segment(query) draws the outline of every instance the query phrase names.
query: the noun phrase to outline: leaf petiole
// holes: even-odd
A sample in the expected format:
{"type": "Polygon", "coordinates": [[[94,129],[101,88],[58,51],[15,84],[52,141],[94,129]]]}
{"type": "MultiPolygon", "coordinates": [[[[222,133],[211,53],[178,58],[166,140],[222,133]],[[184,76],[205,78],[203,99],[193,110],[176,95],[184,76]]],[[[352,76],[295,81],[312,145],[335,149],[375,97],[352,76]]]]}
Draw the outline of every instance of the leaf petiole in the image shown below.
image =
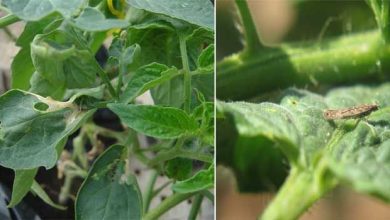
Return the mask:
{"type": "Polygon", "coordinates": [[[14,15],[13,14],[9,14],[5,16],[0,18],[0,29],[17,22],[21,20],[20,19],[14,15]]]}
{"type": "Polygon", "coordinates": [[[160,216],[169,210],[173,207],[177,205],[183,201],[193,196],[195,194],[193,193],[188,193],[184,194],[176,193],[167,198],[154,209],[152,210],[143,217],[143,220],[151,220],[158,219],[159,215],[160,216]]]}
{"type": "Polygon", "coordinates": [[[189,113],[190,112],[191,100],[191,90],[192,92],[191,83],[191,74],[188,61],[187,48],[185,35],[180,33],[179,34],[180,49],[181,55],[182,63],[184,71],[184,98],[185,96],[184,105],[184,110],[189,113]]]}

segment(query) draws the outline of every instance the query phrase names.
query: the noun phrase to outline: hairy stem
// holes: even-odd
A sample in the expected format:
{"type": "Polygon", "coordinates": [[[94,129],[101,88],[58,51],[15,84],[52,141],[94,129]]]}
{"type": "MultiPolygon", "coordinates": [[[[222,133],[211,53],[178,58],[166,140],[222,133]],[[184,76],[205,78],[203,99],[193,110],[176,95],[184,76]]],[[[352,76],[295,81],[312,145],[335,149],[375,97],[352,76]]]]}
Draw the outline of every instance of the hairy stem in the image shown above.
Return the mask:
{"type": "Polygon", "coordinates": [[[293,167],[288,177],[275,197],[266,209],[264,213],[257,219],[261,220],[274,220],[297,219],[310,207],[327,192],[334,188],[337,184],[337,182],[333,176],[329,174],[326,163],[326,159],[322,159],[313,169],[315,170],[303,170],[304,168],[293,167]]]}
{"type": "Polygon", "coordinates": [[[380,31],[373,31],[365,33],[350,35],[341,37],[334,40],[324,41],[318,44],[306,44],[304,45],[284,44],[278,47],[270,48],[266,48],[256,54],[246,55],[241,52],[226,58],[217,64],[217,96],[219,99],[240,100],[250,98],[256,95],[281,89],[293,85],[299,86],[331,84],[340,83],[355,82],[369,79],[378,80],[382,79],[387,71],[390,67],[390,45],[384,43],[380,31]]]}

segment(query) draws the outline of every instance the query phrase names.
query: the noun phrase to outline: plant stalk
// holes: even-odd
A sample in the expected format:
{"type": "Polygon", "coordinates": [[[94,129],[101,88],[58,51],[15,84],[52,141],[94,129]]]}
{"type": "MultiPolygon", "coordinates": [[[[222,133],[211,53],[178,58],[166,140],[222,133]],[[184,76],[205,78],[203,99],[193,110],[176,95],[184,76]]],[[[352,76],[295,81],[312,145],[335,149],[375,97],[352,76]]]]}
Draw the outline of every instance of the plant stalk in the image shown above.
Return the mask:
{"type": "Polygon", "coordinates": [[[181,55],[183,68],[184,72],[184,95],[185,99],[184,104],[184,110],[189,113],[190,112],[191,104],[191,90],[192,92],[191,83],[191,75],[190,71],[186,44],[186,40],[184,34],[179,34],[180,48],[181,55]]]}
{"type": "Polygon", "coordinates": [[[189,220],[196,220],[197,217],[199,213],[203,199],[204,196],[201,194],[199,194],[195,196],[190,212],[188,219],[189,220]]]}
{"type": "Polygon", "coordinates": [[[251,16],[251,14],[246,0],[236,0],[235,2],[240,14],[242,24],[244,29],[245,39],[245,47],[243,52],[249,54],[254,53],[263,47],[257,32],[256,27],[251,16]]]}
{"type": "Polygon", "coordinates": [[[169,210],[183,201],[189,198],[194,195],[194,193],[190,193],[182,194],[177,193],[172,195],[167,198],[162,202],[156,208],[152,210],[143,217],[143,220],[154,220],[156,219],[169,210]]]}
{"type": "Polygon", "coordinates": [[[118,96],[115,91],[114,87],[113,87],[107,74],[100,66],[96,60],[94,58],[95,62],[94,63],[98,70],[98,74],[99,76],[107,86],[108,89],[112,97],[115,97],[113,98],[118,99],[118,96]]]}
{"type": "Polygon", "coordinates": [[[258,219],[261,220],[280,220],[297,219],[310,207],[319,199],[336,185],[332,177],[328,176],[325,178],[318,178],[325,174],[319,165],[319,169],[307,171],[294,167],[283,185],[269,205],[263,213],[258,219]]]}
{"type": "Polygon", "coordinates": [[[68,199],[70,194],[70,190],[75,176],[67,174],[68,175],[65,175],[64,185],[61,188],[59,196],[59,203],[63,205],[64,203],[65,205],[68,199]]]}
{"type": "Polygon", "coordinates": [[[174,158],[179,157],[187,158],[200,161],[211,163],[213,162],[213,157],[207,154],[196,152],[186,151],[181,149],[171,148],[173,149],[166,150],[161,152],[154,158],[149,162],[149,166],[153,166],[155,165],[174,158]]]}
{"type": "Polygon", "coordinates": [[[150,205],[154,195],[154,186],[156,182],[157,178],[159,174],[156,170],[153,170],[151,174],[151,176],[149,181],[147,185],[144,197],[144,213],[147,213],[149,209],[150,205]]]}
{"type": "Polygon", "coordinates": [[[85,151],[85,145],[87,137],[85,133],[85,129],[83,128],[81,128],[79,135],[73,139],[73,150],[74,148],[73,156],[72,160],[74,161],[77,159],[80,163],[83,169],[88,169],[88,162],[87,157],[85,151]]]}
{"type": "Polygon", "coordinates": [[[296,45],[294,44],[284,44],[278,47],[270,48],[265,48],[256,54],[246,55],[242,52],[238,53],[226,58],[217,64],[217,98],[224,100],[238,100],[247,99],[266,92],[270,92],[288,87],[292,85],[299,86],[343,83],[372,80],[383,80],[390,67],[390,45],[386,44],[383,40],[380,32],[378,30],[364,33],[345,36],[315,44],[296,45]]]}
{"type": "Polygon", "coordinates": [[[0,18],[0,29],[17,22],[21,20],[20,19],[14,15],[13,14],[9,14],[5,16],[0,18]]]}
{"type": "Polygon", "coordinates": [[[214,194],[208,190],[204,190],[200,192],[200,193],[208,199],[214,204],[214,194]]]}

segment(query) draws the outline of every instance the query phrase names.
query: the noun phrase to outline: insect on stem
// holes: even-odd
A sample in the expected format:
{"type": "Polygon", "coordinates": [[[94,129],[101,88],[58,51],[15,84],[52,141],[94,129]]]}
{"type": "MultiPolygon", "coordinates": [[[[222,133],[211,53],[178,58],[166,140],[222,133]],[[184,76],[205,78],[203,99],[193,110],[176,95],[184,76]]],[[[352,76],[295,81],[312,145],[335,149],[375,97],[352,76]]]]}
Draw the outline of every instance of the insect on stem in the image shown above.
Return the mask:
{"type": "Polygon", "coordinates": [[[375,104],[364,104],[362,105],[356,106],[348,108],[333,110],[325,110],[323,114],[324,118],[327,120],[343,119],[350,118],[356,118],[368,115],[369,114],[374,111],[378,110],[379,105],[375,104]]]}

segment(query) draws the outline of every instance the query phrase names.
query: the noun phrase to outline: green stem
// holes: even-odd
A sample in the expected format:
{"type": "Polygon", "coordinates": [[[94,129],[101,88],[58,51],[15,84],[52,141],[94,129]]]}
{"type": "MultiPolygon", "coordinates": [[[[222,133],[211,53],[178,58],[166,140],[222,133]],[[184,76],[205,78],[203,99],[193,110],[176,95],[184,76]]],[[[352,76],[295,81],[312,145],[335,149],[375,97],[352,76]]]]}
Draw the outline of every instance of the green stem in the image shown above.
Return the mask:
{"type": "MultiPolygon", "coordinates": [[[[121,94],[122,93],[121,89],[123,84],[123,78],[126,73],[127,65],[125,62],[124,64],[122,59],[119,59],[119,66],[118,64],[119,70],[118,79],[117,90],[117,94],[121,94]]],[[[124,36],[123,38],[121,34],[121,42],[122,48],[126,48],[126,40],[124,36]]],[[[122,52],[123,54],[123,51],[122,52]]]]}
{"type": "Polygon", "coordinates": [[[153,197],[158,195],[162,190],[172,183],[172,181],[167,181],[167,182],[160,186],[160,187],[153,191],[153,197]]]}
{"type": "Polygon", "coordinates": [[[188,219],[189,220],[196,220],[197,217],[203,200],[203,195],[201,194],[199,194],[195,196],[190,212],[188,219]]]}
{"type": "Polygon", "coordinates": [[[339,142],[341,138],[345,133],[354,129],[360,120],[348,120],[339,127],[333,134],[331,138],[323,149],[323,151],[316,155],[316,158],[311,159],[310,164],[306,163],[307,159],[301,158],[301,162],[296,165],[292,166],[290,173],[288,177],[279,191],[276,196],[259,219],[268,220],[298,219],[309,207],[326,193],[337,186],[338,180],[330,170],[329,167],[329,163],[330,159],[325,156],[327,155],[331,155],[335,145],[339,142]],[[299,164],[304,164],[300,166],[299,164]]]}
{"type": "Polygon", "coordinates": [[[109,78],[107,74],[100,66],[96,60],[94,59],[95,62],[94,63],[98,71],[98,74],[99,76],[107,86],[110,93],[113,98],[118,99],[118,97],[113,86],[112,85],[109,78]]]}
{"type": "Polygon", "coordinates": [[[85,127],[81,128],[79,135],[73,139],[73,147],[74,149],[73,156],[72,160],[74,161],[77,159],[80,163],[83,168],[86,169],[88,168],[88,162],[87,157],[85,151],[85,146],[87,137],[85,131],[85,127]]]}
{"type": "Polygon", "coordinates": [[[213,161],[213,156],[207,154],[196,152],[187,151],[174,149],[169,149],[171,150],[164,151],[159,153],[156,157],[149,161],[149,166],[153,166],[157,164],[159,164],[165,161],[179,157],[181,157],[195,160],[202,161],[208,163],[212,163],[213,161]]]}
{"type": "Polygon", "coordinates": [[[93,123],[89,123],[84,125],[85,129],[89,132],[88,133],[94,134],[92,133],[98,133],[98,134],[103,136],[112,138],[116,139],[119,143],[124,144],[128,135],[128,133],[126,132],[122,132],[116,131],[99,126],[93,123]]]}
{"type": "Polygon", "coordinates": [[[17,22],[21,20],[20,19],[14,15],[13,14],[9,14],[5,16],[0,18],[0,29],[17,22]]]}
{"type": "Polygon", "coordinates": [[[336,186],[337,183],[333,177],[327,171],[325,162],[319,162],[315,169],[316,170],[303,170],[296,167],[293,167],[288,177],[274,199],[272,201],[259,219],[264,220],[275,220],[298,219],[309,207],[326,193],[336,186]]]}
{"type": "Polygon", "coordinates": [[[269,92],[288,87],[292,85],[299,86],[343,83],[361,81],[369,79],[380,80],[390,68],[390,44],[385,44],[379,31],[373,31],[365,33],[345,36],[332,40],[324,41],[318,44],[308,44],[302,45],[284,44],[279,47],[271,48],[267,48],[256,54],[249,56],[245,55],[241,52],[232,56],[226,58],[217,64],[217,96],[219,99],[238,100],[246,99],[262,93],[269,92]]]}
{"type": "Polygon", "coordinates": [[[121,87],[122,89],[123,79],[124,72],[120,70],[118,76],[118,82],[116,91],[118,95],[119,96],[122,92],[121,87]]]}
{"type": "Polygon", "coordinates": [[[207,198],[213,203],[214,203],[214,197],[213,193],[208,190],[205,190],[201,191],[201,194],[205,196],[207,198]]]}
{"type": "Polygon", "coordinates": [[[389,40],[390,29],[389,24],[389,13],[390,5],[389,1],[384,1],[368,0],[367,2],[368,4],[371,8],[374,14],[378,27],[381,31],[384,39],[387,41],[389,40]]]}
{"type": "Polygon", "coordinates": [[[168,160],[173,159],[177,157],[189,158],[190,159],[197,160],[209,163],[213,163],[213,156],[212,156],[208,154],[198,152],[188,151],[182,149],[182,145],[184,144],[185,138],[180,138],[177,142],[173,147],[167,150],[161,151],[156,157],[149,161],[149,166],[153,166],[161,163],[168,160]]]}
{"type": "Polygon", "coordinates": [[[318,154],[318,159],[311,160],[311,164],[306,163],[307,159],[301,157],[301,161],[296,165],[292,166],[290,173],[288,177],[274,199],[272,201],[259,219],[266,220],[274,220],[297,219],[315,202],[319,199],[326,193],[335,187],[338,183],[338,182],[333,173],[329,171],[329,164],[328,166],[329,159],[324,155],[328,155],[333,149],[335,145],[347,131],[356,127],[356,122],[351,121],[351,123],[346,123],[341,127],[335,131],[328,143],[323,149],[322,154],[318,154]],[[305,164],[300,166],[299,164],[305,164]]]}
{"type": "Polygon", "coordinates": [[[180,151],[181,148],[185,141],[185,139],[183,138],[181,138],[177,140],[174,146],[167,150],[162,151],[157,154],[155,158],[154,158],[149,162],[149,166],[153,166],[155,165],[163,162],[174,158],[177,157],[177,152],[180,151]]]}
{"type": "Polygon", "coordinates": [[[246,0],[235,0],[236,4],[239,11],[243,27],[244,27],[245,35],[245,40],[246,44],[244,49],[244,53],[249,53],[247,54],[256,53],[259,49],[263,48],[254,23],[246,0]]]}
{"type": "Polygon", "coordinates": [[[65,175],[64,185],[61,187],[59,195],[59,203],[62,204],[66,204],[67,201],[69,197],[71,187],[73,182],[74,176],[75,175],[71,175],[67,174],[69,175],[65,175]]]}
{"type": "Polygon", "coordinates": [[[186,112],[190,112],[191,102],[191,90],[192,92],[191,83],[191,75],[189,66],[188,59],[186,44],[186,40],[184,34],[179,34],[180,48],[181,55],[183,68],[184,70],[184,96],[185,98],[184,109],[186,112]]]}
{"type": "Polygon", "coordinates": [[[212,163],[213,161],[213,156],[208,154],[197,152],[195,152],[182,150],[177,153],[178,158],[179,157],[182,157],[191,159],[201,161],[208,163],[212,163]]]}
{"type": "Polygon", "coordinates": [[[149,209],[151,201],[153,197],[154,187],[156,181],[159,174],[156,170],[153,170],[151,174],[151,177],[147,185],[144,197],[144,213],[147,213],[149,209]]]}
{"type": "Polygon", "coordinates": [[[194,195],[194,193],[190,193],[182,194],[176,193],[167,198],[162,202],[155,208],[146,214],[143,218],[143,220],[154,220],[156,219],[169,210],[183,201],[189,198],[194,195]]]}
{"type": "MultiPolygon", "coordinates": [[[[144,155],[143,151],[141,151],[140,145],[137,134],[133,129],[129,128],[128,127],[127,135],[127,139],[128,140],[124,141],[124,146],[128,146],[129,150],[128,155],[129,162],[131,159],[131,155],[134,155],[140,161],[146,165],[148,165],[150,161],[150,159],[144,155]]],[[[130,166],[125,167],[127,168],[128,172],[130,172],[131,168],[130,166]]]]}

